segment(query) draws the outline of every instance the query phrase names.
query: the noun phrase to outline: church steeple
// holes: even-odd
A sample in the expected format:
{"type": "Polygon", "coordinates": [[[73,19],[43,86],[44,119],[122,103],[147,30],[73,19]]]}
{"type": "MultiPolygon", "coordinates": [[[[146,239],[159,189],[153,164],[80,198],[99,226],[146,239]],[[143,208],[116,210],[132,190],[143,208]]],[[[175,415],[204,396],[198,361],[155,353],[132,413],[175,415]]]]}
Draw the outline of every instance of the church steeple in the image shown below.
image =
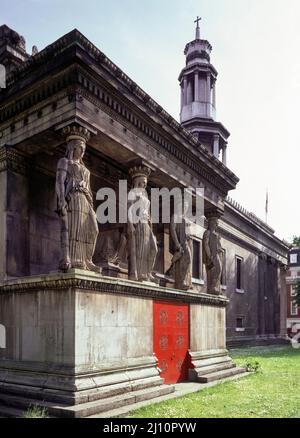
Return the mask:
{"type": "Polygon", "coordinates": [[[216,122],[216,83],[218,74],[215,68],[210,62],[210,58],[212,47],[208,41],[200,38],[200,28],[199,23],[201,18],[197,17],[195,21],[196,25],[195,39],[187,44],[184,51],[186,58],[186,65],[183,69],[179,77],[181,89],[181,104],[180,121],[183,126],[197,136],[202,143],[216,156],[219,157],[221,149],[223,152],[223,162],[226,163],[226,151],[227,139],[230,134],[220,123],[216,122]]]}
{"type": "Polygon", "coordinates": [[[197,16],[197,19],[193,22],[197,23],[196,28],[196,33],[195,38],[196,40],[200,40],[200,30],[199,21],[203,20],[202,19],[201,17],[197,16]]]}

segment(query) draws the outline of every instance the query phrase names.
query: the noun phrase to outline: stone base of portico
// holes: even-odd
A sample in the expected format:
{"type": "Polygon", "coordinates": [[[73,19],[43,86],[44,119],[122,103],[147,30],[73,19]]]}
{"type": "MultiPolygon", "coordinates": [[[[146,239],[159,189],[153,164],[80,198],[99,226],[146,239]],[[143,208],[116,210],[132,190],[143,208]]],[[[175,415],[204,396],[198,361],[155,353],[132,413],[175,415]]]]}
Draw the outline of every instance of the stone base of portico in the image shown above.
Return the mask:
{"type": "MultiPolygon", "coordinates": [[[[0,406],[8,405],[24,409],[29,405],[38,404],[45,406],[50,415],[80,417],[91,415],[125,405],[171,393],[175,390],[172,384],[163,384],[166,377],[161,368],[161,351],[154,351],[154,303],[165,303],[176,311],[182,307],[188,308],[189,339],[185,341],[192,351],[225,349],[225,307],[228,301],[225,297],[175,290],[148,283],[139,283],[118,278],[108,278],[92,272],[73,270],[67,273],[55,273],[48,275],[28,277],[5,281],[0,286],[0,322],[6,329],[6,346],[0,350],[0,406]]],[[[170,323],[170,333],[166,332],[170,345],[175,323],[182,324],[180,319],[170,323]]],[[[177,347],[174,337],[174,354],[177,347]]],[[[158,338],[158,345],[163,346],[158,338]]]]}

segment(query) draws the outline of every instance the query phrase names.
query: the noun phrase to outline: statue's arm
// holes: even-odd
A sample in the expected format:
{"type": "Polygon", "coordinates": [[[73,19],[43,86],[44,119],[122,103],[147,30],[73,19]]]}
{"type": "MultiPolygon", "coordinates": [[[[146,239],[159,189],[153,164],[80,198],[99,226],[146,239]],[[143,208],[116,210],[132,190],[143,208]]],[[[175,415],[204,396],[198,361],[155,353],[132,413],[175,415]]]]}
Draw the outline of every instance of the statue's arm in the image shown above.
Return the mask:
{"type": "Polygon", "coordinates": [[[128,234],[130,235],[134,234],[135,228],[132,213],[132,207],[134,203],[133,199],[128,202],[128,234]]]}
{"type": "Polygon", "coordinates": [[[87,188],[89,192],[91,195],[92,197],[92,193],[90,179],[90,172],[88,172],[87,183],[87,188]]]}
{"type": "Polygon", "coordinates": [[[66,214],[66,210],[67,204],[66,206],[65,189],[65,183],[67,175],[67,161],[65,158],[61,158],[63,159],[60,159],[57,166],[56,179],[56,192],[58,200],[58,212],[63,215],[66,214]]]}

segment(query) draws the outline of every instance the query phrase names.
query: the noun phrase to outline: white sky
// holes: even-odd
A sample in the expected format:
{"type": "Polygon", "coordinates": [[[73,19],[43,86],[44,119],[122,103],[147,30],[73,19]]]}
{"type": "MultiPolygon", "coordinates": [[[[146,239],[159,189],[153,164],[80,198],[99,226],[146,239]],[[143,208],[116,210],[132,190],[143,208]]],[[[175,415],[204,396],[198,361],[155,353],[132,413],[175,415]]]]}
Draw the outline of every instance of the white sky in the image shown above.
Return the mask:
{"type": "Polygon", "coordinates": [[[217,119],[223,123],[231,133],[228,146],[228,166],[240,179],[237,190],[228,194],[264,220],[266,187],[269,191],[269,214],[268,223],[275,229],[278,236],[290,239],[295,234],[300,235],[300,209],[298,199],[298,185],[300,161],[299,105],[300,97],[300,0],[84,0],[0,0],[0,20],[26,37],[28,52],[34,43],[41,49],[75,27],[83,33],[172,115],[179,120],[179,87],[177,79],[185,61],[183,51],[185,44],[194,38],[194,20],[198,14],[202,16],[201,35],[210,41],[213,47],[211,60],[219,73],[217,88],[217,119]]]}

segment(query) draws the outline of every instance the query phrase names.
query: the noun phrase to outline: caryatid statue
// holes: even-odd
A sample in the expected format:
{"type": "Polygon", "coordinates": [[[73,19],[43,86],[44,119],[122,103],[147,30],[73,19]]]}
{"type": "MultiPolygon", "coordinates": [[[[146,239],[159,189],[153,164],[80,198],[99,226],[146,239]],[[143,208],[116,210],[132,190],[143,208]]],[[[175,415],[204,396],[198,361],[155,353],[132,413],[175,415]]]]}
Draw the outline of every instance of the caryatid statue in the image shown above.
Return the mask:
{"type": "Polygon", "coordinates": [[[82,269],[100,272],[100,268],[94,265],[92,258],[94,254],[96,242],[98,234],[98,225],[95,213],[93,207],[93,199],[90,184],[90,173],[84,164],[83,160],[89,135],[88,129],[75,125],[64,128],[63,133],[66,137],[67,146],[65,157],[60,159],[57,165],[56,182],[57,206],[57,212],[61,221],[61,246],[62,256],[59,266],[60,270],[67,271],[72,268],[82,269]]]}
{"type": "Polygon", "coordinates": [[[171,266],[168,272],[174,267],[175,287],[176,289],[187,290],[192,289],[192,262],[193,256],[192,241],[190,233],[190,223],[187,217],[188,204],[184,201],[182,208],[182,213],[179,215],[174,214],[171,219],[170,228],[171,236],[175,245],[175,252],[173,256],[171,266]]]}
{"type": "Polygon", "coordinates": [[[153,269],[158,250],[156,238],[153,233],[150,212],[150,202],[148,198],[146,190],[148,178],[151,172],[149,168],[141,164],[133,167],[129,170],[129,174],[132,180],[132,187],[129,193],[128,202],[128,228],[127,226],[128,240],[129,268],[129,279],[139,281],[152,281],[154,278],[152,274],[153,269]]]}
{"type": "Polygon", "coordinates": [[[221,292],[221,279],[222,271],[223,255],[223,251],[220,240],[220,237],[217,229],[218,225],[218,216],[209,216],[208,219],[208,228],[205,232],[203,236],[203,261],[206,267],[207,277],[207,293],[210,294],[219,295],[221,292]]]}

